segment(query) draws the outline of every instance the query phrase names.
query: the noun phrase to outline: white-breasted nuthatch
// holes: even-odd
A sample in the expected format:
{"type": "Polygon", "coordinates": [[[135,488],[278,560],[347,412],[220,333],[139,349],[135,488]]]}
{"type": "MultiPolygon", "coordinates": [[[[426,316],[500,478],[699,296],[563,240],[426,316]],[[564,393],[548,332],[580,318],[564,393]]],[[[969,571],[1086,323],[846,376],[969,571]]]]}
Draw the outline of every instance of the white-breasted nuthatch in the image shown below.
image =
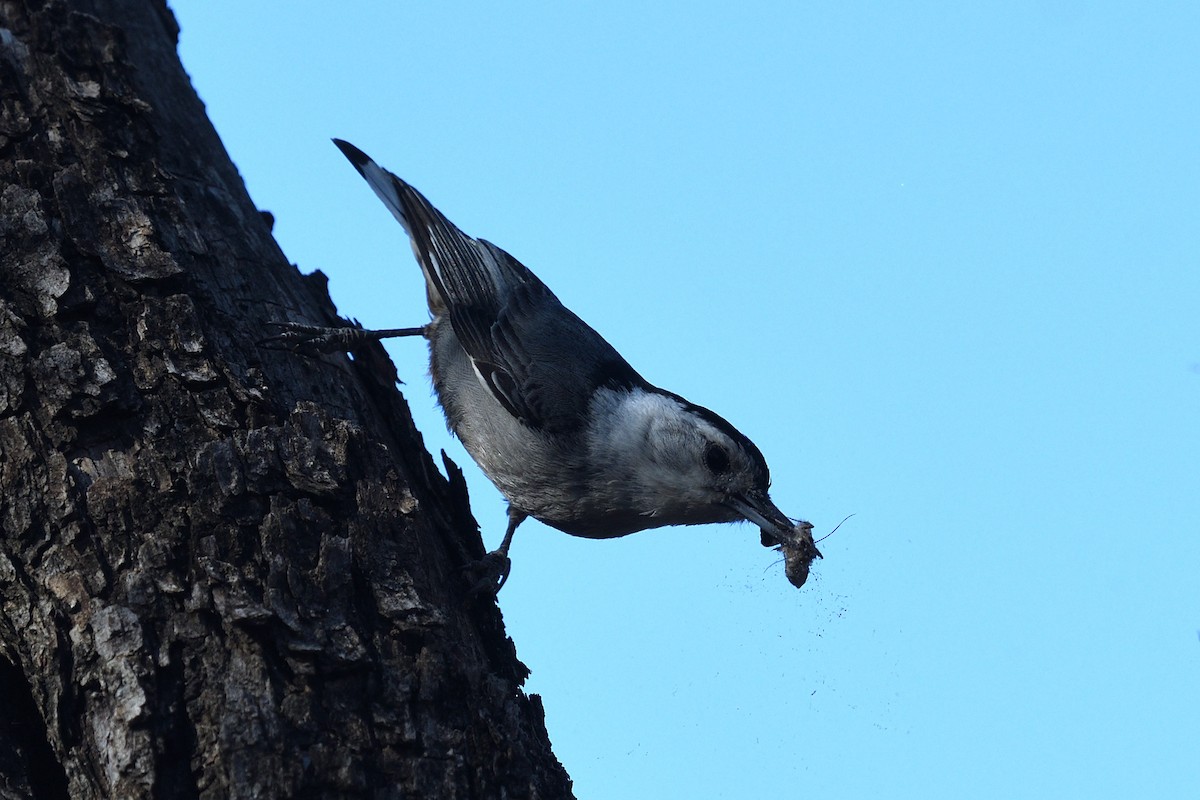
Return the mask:
{"type": "Polygon", "coordinates": [[[572,535],[593,538],[617,537],[654,527],[747,520],[760,527],[763,544],[783,549],[790,581],[802,586],[817,552],[808,523],[789,520],[768,497],[769,469],[758,447],[723,418],[645,380],[605,339],[566,307],[529,269],[493,243],[464,234],[410,185],[384,169],[350,143],[333,140],[407,232],[425,280],[432,321],[423,327],[372,331],[354,328],[326,329],[285,322],[278,338],[289,345],[327,350],[348,349],[358,342],[394,336],[422,335],[429,341],[432,382],[451,430],[508,501],[508,526],[501,546],[485,561],[488,587],[497,592],[510,571],[508,552],[516,527],[529,516],[572,535]]]}

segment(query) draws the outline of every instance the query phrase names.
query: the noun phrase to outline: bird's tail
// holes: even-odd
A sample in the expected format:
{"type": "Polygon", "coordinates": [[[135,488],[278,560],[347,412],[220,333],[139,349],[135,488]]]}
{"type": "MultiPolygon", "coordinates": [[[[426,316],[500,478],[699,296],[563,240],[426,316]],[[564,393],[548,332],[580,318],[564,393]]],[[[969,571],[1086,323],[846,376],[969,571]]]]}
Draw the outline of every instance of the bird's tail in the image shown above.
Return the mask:
{"type": "Polygon", "coordinates": [[[397,183],[399,179],[381,167],[359,149],[346,141],[335,138],[332,141],[347,158],[368,183],[374,192],[389,209],[408,234],[412,237],[412,228],[401,197],[397,183]]]}
{"type": "Polygon", "coordinates": [[[343,140],[333,139],[334,143],[355,167],[409,235],[417,259],[426,279],[429,304],[435,315],[454,309],[494,316],[499,313],[513,287],[541,283],[523,265],[500,248],[464,234],[411,185],[381,167],[359,149],[343,140]]]}
{"type": "Polygon", "coordinates": [[[477,242],[460,230],[442,214],[415,188],[384,168],[352,144],[336,138],[332,140],[354,166],[408,234],[417,260],[425,276],[429,306],[434,315],[439,315],[456,306],[492,304],[500,292],[502,284],[490,259],[485,258],[477,242]]]}

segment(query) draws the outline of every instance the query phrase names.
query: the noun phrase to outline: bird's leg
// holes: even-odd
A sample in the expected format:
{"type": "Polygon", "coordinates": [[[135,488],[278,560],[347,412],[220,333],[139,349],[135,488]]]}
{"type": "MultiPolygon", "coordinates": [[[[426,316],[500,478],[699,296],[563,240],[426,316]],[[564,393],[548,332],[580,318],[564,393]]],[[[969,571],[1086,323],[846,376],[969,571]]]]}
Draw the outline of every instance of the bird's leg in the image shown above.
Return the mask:
{"type": "Polygon", "coordinates": [[[476,579],[471,589],[471,595],[489,594],[494,595],[498,593],[506,581],[511,569],[511,562],[508,553],[516,529],[529,515],[510,506],[508,510],[509,523],[503,540],[499,548],[486,554],[483,558],[470,564],[466,567],[476,579]]]}
{"type": "Polygon", "coordinates": [[[367,330],[356,327],[322,327],[293,322],[268,322],[268,326],[279,331],[259,341],[260,345],[273,348],[309,353],[328,353],[349,351],[366,343],[394,337],[426,335],[428,326],[395,329],[367,330]]]}

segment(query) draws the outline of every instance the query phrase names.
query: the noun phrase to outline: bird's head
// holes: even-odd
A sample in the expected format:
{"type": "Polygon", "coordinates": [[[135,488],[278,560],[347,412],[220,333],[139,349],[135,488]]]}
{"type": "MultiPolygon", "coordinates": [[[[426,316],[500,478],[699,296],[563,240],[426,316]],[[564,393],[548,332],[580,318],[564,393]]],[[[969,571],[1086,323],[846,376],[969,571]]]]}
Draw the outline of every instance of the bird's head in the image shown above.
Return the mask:
{"type": "Polygon", "coordinates": [[[770,475],[765,459],[752,441],[717,414],[669,392],[656,390],[628,396],[619,412],[618,434],[608,441],[614,446],[613,459],[624,463],[625,477],[644,508],[652,508],[658,524],[686,524],[748,520],[764,531],[764,544],[776,544],[790,539],[795,525],[769,498],[770,475]]]}

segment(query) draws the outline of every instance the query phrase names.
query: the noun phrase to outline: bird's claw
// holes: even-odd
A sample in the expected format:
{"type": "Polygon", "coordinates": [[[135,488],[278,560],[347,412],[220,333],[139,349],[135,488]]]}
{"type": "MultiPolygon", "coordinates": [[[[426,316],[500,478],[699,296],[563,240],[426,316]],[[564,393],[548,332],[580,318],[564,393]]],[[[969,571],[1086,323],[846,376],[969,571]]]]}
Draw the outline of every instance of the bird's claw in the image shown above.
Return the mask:
{"type": "Polygon", "coordinates": [[[471,596],[495,596],[503,586],[511,571],[511,560],[504,552],[497,550],[488,553],[482,558],[464,566],[463,571],[468,573],[473,580],[470,592],[471,596]]]}
{"type": "Polygon", "coordinates": [[[294,322],[267,322],[267,326],[279,331],[258,341],[258,345],[269,348],[304,353],[324,353],[343,352],[352,344],[357,328],[349,327],[323,327],[294,322]]]}

